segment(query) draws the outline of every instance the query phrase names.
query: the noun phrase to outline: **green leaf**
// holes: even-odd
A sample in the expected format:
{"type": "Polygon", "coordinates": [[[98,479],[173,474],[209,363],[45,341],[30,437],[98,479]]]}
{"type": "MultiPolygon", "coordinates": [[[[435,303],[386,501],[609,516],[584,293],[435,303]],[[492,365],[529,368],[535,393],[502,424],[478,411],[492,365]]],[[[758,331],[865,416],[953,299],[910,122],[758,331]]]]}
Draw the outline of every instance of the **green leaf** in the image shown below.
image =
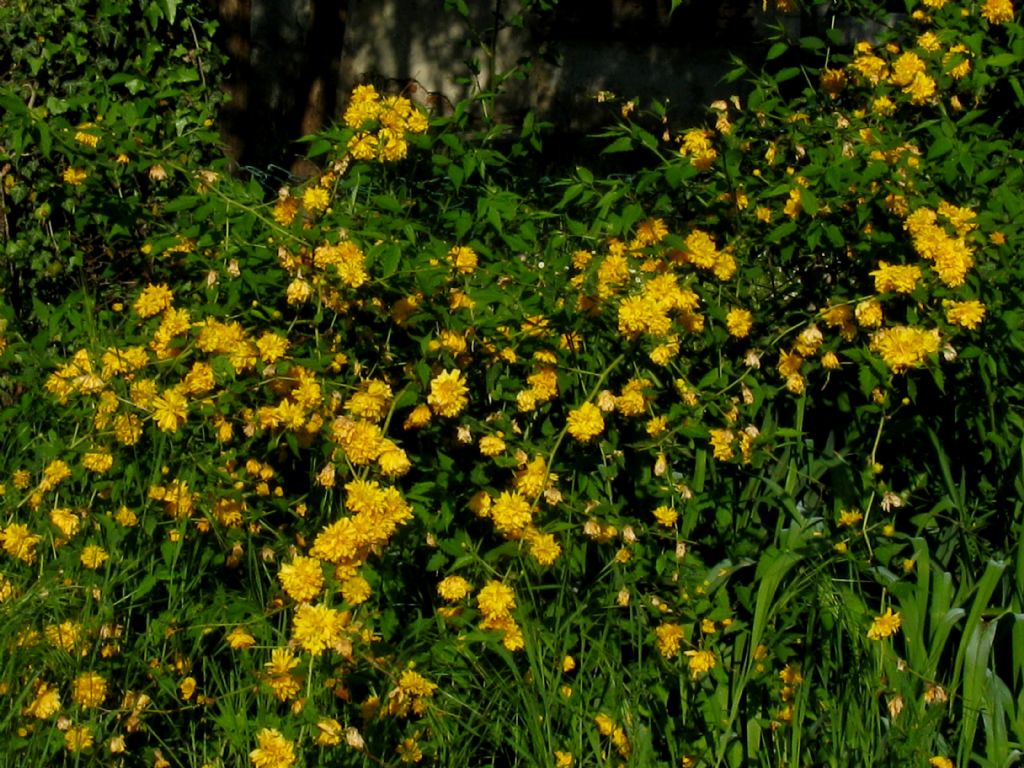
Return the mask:
{"type": "Polygon", "coordinates": [[[630,151],[634,148],[634,143],[631,137],[627,136],[623,136],[618,139],[603,149],[601,154],[609,154],[630,151]]]}

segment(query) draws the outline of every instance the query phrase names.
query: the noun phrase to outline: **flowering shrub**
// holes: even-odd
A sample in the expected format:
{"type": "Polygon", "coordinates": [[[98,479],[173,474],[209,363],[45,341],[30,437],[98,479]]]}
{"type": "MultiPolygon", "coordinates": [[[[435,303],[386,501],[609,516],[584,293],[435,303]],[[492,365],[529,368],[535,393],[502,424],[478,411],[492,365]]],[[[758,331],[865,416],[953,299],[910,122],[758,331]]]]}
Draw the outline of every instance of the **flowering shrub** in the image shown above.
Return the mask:
{"type": "Polygon", "coordinates": [[[849,762],[893,765],[1006,760],[1022,738],[1010,689],[1024,668],[1018,643],[997,655],[997,628],[1021,612],[1006,536],[1021,520],[1003,501],[1021,493],[1019,387],[1019,142],[976,106],[1014,94],[1013,7],[992,1],[979,8],[928,0],[889,38],[844,47],[840,37],[792,42],[807,52],[828,52],[827,66],[756,75],[747,95],[711,105],[708,127],[676,131],[658,103],[613,127],[606,153],[632,152],[640,167],[628,179],[581,167],[554,185],[520,177],[517,164],[537,137],[529,124],[509,150],[499,150],[497,130],[473,135],[465,107],[433,120],[408,98],[357,88],[339,125],[309,140],[324,173],[265,204],[260,188],[181,162],[182,191],[163,208],[174,215],[140,239],[151,268],[137,279],[86,292],[96,310],[32,336],[30,326],[6,306],[0,340],[6,444],[0,458],[0,604],[5,752],[41,762],[286,766],[312,764],[724,765],[849,762]],[[799,75],[807,88],[782,97],[799,75]]]}

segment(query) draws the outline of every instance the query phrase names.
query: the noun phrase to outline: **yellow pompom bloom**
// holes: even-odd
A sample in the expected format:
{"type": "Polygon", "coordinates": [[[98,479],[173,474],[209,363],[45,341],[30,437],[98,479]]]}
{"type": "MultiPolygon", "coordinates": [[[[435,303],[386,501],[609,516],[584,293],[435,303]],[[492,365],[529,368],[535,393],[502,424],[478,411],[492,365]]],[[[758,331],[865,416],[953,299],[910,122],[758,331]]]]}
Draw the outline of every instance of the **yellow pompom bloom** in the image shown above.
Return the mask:
{"type": "Polygon", "coordinates": [[[302,198],[303,206],[308,210],[316,212],[325,210],[329,204],[329,195],[326,189],[318,187],[310,187],[305,190],[302,198]]]}
{"type": "Polygon", "coordinates": [[[735,438],[735,433],[729,429],[712,429],[710,432],[710,440],[713,450],[714,459],[721,461],[727,461],[733,457],[734,453],[732,443],[735,438]]]}
{"type": "Polygon", "coordinates": [[[321,561],[316,558],[296,555],[290,563],[282,565],[278,577],[285,591],[290,597],[298,602],[308,602],[317,596],[323,588],[324,580],[321,565],[321,561]]]}
{"type": "Polygon", "coordinates": [[[471,584],[463,577],[454,575],[444,578],[437,586],[437,592],[446,602],[456,602],[463,599],[471,592],[472,588],[471,584]]]}
{"type": "Polygon", "coordinates": [[[567,432],[581,442],[587,442],[603,432],[605,426],[603,417],[599,408],[592,403],[587,402],[577,409],[570,411],[567,421],[567,432]]]}
{"type": "Polygon", "coordinates": [[[89,748],[93,745],[94,741],[90,726],[76,726],[68,729],[64,734],[65,748],[72,753],[76,753],[89,748]]]}
{"type": "Polygon", "coordinates": [[[427,402],[434,412],[441,416],[451,418],[459,415],[468,406],[468,388],[459,370],[452,370],[441,373],[431,381],[427,402]]]}
{"type": "Polygon", "coordinates": [[[748,310],[740,308],[733,308],[726,314],[726,327],[729,334],[734,337],[739,338],[743,338],[747,336],[751,330],[753,318],[752,313],[748,310]]]}
{"type": "Polygon", "coordinates": [[[490,509],[492,519],[498,531],[508,538],[520,538],[532,519],[532,508],[530,503],[520,492],[509,492],[505,491],[491,504],[490,509]]]}
{"type": "Polygon", "coordinates": [[[477,601],[481,612],[488,618],[504,617],[509,615],[511,610],[516,606],[515,594],[512,588],[500,582],[492,580],[480,590],[477,596],[477,601]]]}
{"type": "Polygon", "coordinates": [[[359,605],[367,601],[372,593],[372,589],[368,581],[361,576],[355,576],[344,581],[341,586],[341,594],[345,601],[351,606],[359,605]]]}
{"type": "Polygon", "coordinates": [[[137,314],[143,318],[152,317],[170,307],[173,299],[173,291],[165,284],[149,284],[136,300],[133,306],[137,314]]]}
{"type": "Polygon", "coordinates": [[[530,554],[541,566],[549,566],[557,560],[563,550],[555,538],[553,534],[544,533],[531,529],[526,532],[525,537],[530,547],[530,554]]]}
{"type": "Polygon", "coordinates": [[[480,453],[485,456],[492,457],[502,454],[506,449],[506,444],[500,432],[496,435],[487,435],[480,438],[478,445],[480,453]]]}
{"type": "Polygon", "coordinates": [[[40,719],[47,719],[57,712],[61,708],[60,694],[56,687],[44,682],[40,682],[37,687],[35,697],[23,711],[23,715],[40,719]]]}
{"type": "Polygon", "coordinates": [[[429,423],[432,417],[432,413],[428,405],[424,404],[419,404],[408,415],[403,424],[403,428],[407,430],[420,428],[429,423]]]}
{"type": "Polygon", "coordinates": [[[655,631],[659,652],[667,659],[673,658],[679,654],[680,645],[685,636],[684,631],[680,625],[669,623],[665,623],[658,626],[655,631]]]}
{"type": "Polygon", "coordinates": [[[876,328],[880,326],[883,320],[883,313],[881,303],[873,299],[868,299],[859,303],[856,308],[855,313],[856,321],[861,327],[868,328],[876,328]]]}
{"type": "Polygon", "coordinates": [[[35,549],[42,537],[31,532],[27,525],[16,523],[12,523],[0,530],[0,542],[2,542],[3,550],[10,556],[30,565],[34,563],[36,556],[35,549]]]}
{"type": "Polygon", "coordinates": [[[699,678],[701,674],[708,672],[716,666],[716,658],[713,652],[705,649],[684,651],[688,659],[688,667],[691,673],[691,678],[695,680],[699,678]]]}
{"type": "Polygon", "coordinates": [[[235,626],[226,637],[227,645],[233,650],[240,650],[252,647],[256,642],[256,638],[252,635],[241,626],[235,626]]]}
{"type": "Polygon", "coordinates": [[[982,15],[990,24],[1001,24],[1013,21],[1014,9],[1011,0],[986,0],[981,10],[982,15]]]}
{"type": "Polygon", "coordinates": [[[894,373],[905,373],[908,369],[922,366],[929,355],[938,351],[940,340],[938,329],[929,330],[907,326],[893,326],[876,332],[872,337],[869,348],[878,354],[894,373]]]}
{"type": "Polygon", "coordinates": [[[913,291],[922,275],[920,267],[913,265],[891,265],[884,261],[880,261],[878,269],[870,273],[875,280],[875,289],[877,293],[893,292],[902,293],[909,293],[913,291]]]}
{"type": "Polygon", "coordinates": [[[109,554],[102,547],[95,545],[87,545],[82,550],[80,556],[80,561],[83,566],[91,570],[98,570],[109,558],[109,554]]]}
{"type": "Polygon", "coordinates": [[[302,604],[296,611],[293,623],[293,638],[301,648],[316,656],[334,645],[340,636],[347,622],[346,616],[340,612],[323,605],[302,604]]]}
{"type": "Polygon", "coordinates": [[[472,274],[476,269],[478,265],[478,256],[472,248],[461,246],[451,248],[448,254],[448,258],[449,262],[456,271],[462,274],[472,274]]]}
{"type": "Polygon", "coordinates": [[[255,768],[291,768],[296,762],[296,757],[294,751],[294,745],[277,730],[264,728],[257,733],[257,739],[258,747],[250,752],[249,757],[255,768]]]}
{"type": "Polygon", "coordinates": [[[981,302],[976,300],[958,301],[944,300],[943,305],[947,322],[973,330],[977,328],[985,317],[987,307],[981,302]]]}

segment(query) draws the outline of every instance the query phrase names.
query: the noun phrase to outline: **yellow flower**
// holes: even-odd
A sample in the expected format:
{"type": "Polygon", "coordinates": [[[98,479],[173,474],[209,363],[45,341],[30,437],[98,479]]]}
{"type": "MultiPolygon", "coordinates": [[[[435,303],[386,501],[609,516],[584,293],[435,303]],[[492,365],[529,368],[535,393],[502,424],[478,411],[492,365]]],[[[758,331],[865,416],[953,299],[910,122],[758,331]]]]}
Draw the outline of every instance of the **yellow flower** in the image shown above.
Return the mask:
{"type": "Polygon", "coordinates": [[[1009,22],[1013,20],[1014,10],[1011,0],[986,0],[981,10],[981,14],[990,24],[999,24],[1009,22]]]}
{"type": "Polygon", "coordinates": [[[861,327],[870,328],[878,328],[882,323],[883,318],[882,305],[876,299],[868,299],[859,303],[856,308],[855,313],[856,321],[861,327]]]}
{"type": "Polygon", "coordinates": [[[853,509],[849,510],[841,510],[838,521],[838,525],[845,527],[852,526],[859,522],[863,519],[863,515],[858,509],[853,509]]]}
{"type": "Polygon", "coordinates": [[[182,680],[179,686],[180,693],[183,700],[190,701],[195,692],[197,686],[197,682],[194,677],[188,676],[182,680]]]}
{"type": "Polygon", "coordinates": [[[83,566],[91,570],[98,570],[109,558],[109,554],[102,547],[95,545],[87,545],[82,550],[80,556],[80,561],[83,566]]]}
{"type": "Polygon", "coordinates": [[[638,225],[636,239],[641,246],[655,245],[663,240],[668,235],[668,229],[664,221],[659,218],[654,218],[645,220],[638,225]]]}
{"type": "Polygon", "coordinates": [[[368,581],[361,576],[355,576],[344,581],[341,586],[341,594],[345,601],[351,606],[355,606],[363,603],[369,598],[372,593],[371,587],[368,581]]]}
{"type": "Polygon", "coordinates": [[[779,678],[785,685],[792,686],[800,685],[804,681],[804,677],[799,667],[795,667],[791,664],[787,664],[779,673],[779,678]]]}
{"type": "Polygon", "coordinates": [[[137,314],[143,318],[148,318],[156,315],[170,307],[173,300],[173,293],[166,283],[159,284],[148,284],[136,300],[133,306],[137,314]]]}
{"type": "Polygon", "coordinates": [[[917,75],[925,72],[925,62],[914,52],[906,51],[893,63],[892,72],[890,79],[894,85],[902,87],[910,85],[917,75]]]}
{"type": "Polygon", "coordinates": [[[266,363],[272,363],[285,355],[288,349],[289,343],[287,339],[275,333],[265,331],[255,343],[262,361],[266,363]]]}
{"type": "Polygon", "coordinates": [[[58,528],[65,537],[71,538],[80,530],[81,522],[80,518],[68,508],[58,507],[52,510],[50,514],[50,519],[54,526],[58,528]]]}
{"type": "Polygon", "coordinates": [[[360,383],[358,391],[345,402],[345,408],[353,414],[369,421],[380,422],[388,413],[393,397],[392,389],[386,382],[375,380],[369,380],[360,383]]]}
{"type": "Polygon", "coordinates": [[[913,291],[922,274],[920,267],[913,265],[891,265],[884,261],[880,261],[878,269],[869,273],[875,278],[875,289],[877,293],[893,292],[902,293],[909,293],[913,291]]]}
{"type": "Polygon", "coordinates": [[[532,508],[530,503],[520,492],[510,492],[504,491],[491,505],[491,516],[498,531],[508,538],[520,538],[532,519],[532,508]]]}
{"type": "Polygon", "coordinates": [[[309,282],[301,277],[295,277],[289,284],[286,290],[286,298],[288,304],[301,304],[306,302],[310,297],[312,293],[312,287],[309,282]]]}
{"type": "Polygon", "coordinates": [[[733,457],[734,453],[732,446],[732,442],[735,437],[735,433],[729,429],[712,429],[710,432],[710,440],[713,450],[714,459],[721,461],[727,461],[733,457]]]}
{"type": "Polygon", "coordinates": [[[942,756],[934,756],[929,759],[929,765],[935,768],[955,768],[955,764],[948,757],[942,756]]]}
{"type": "Polygon", "coordinates": [[[118,524],[124,527],[134,527],[138,521],[137,515],[131,510],[125,506],[121,506],[115,514],[115,519],[118,524]]]}
{"type": "Polygon", "coordinates": [[[0,531],[0,541],[2,541],[3,550],[10,556],[30,565],[34,563],[36,555],[35,549],[42,537],[32,533],[26,524],[12,523],[0,531]]]}
{"type": "Polygon", "coordinates": [[[541,533],[533,529],[527,529],[525,536],[530,546],[530,554],[540,565],[545,566],[553,564],[561,554],[561,548],[553,534],[541,533]]]}
{"type": "Polygon", "coordinates": [[[324,580],[320,560],[315,558],[296,555],[290,563],[282,565],[278,577],[286,593],[293,599],[299,602],[305,603],[316,597],[323,588],[324,580]]]}
{"type": "Polygon", "coordinates": [[[53,686],[44,682],[39,682],[34,699],[23,711],[23,715],[40,719],[47,719],[58,711],[61,706],[59,691],[53,686]]]}
{"type": "Polygon", "coordinates": [[[488,617],[499,617],[508,616],[510,611],[516,606],[515,595],[512,588],[500,582],[491,580],[478,592],[477,601],[481,612],[488,617]]]}
{"type": "Polygon", "coordinates": [[[303,205],[307,210],[318,212],[325,210],[328,206],[330,201],[328,191],[320,187],[309,187],[304,191],[302,199],[303,205]]]}
{"type": "Polygon", "coordinates": [[[600,734],[604,736],[609,736],[613,733],[615,726],[614,722],[607,714],[602,713],[594,717],[594,720],[600,734]]]}
{"type": "Polygon", "coordinates": [[[449,262],[456,271],[463,274],[471,274],[476,270],[478,263],[478,257],[474,250],[468,247],[462,246],[451,248],[448,254],[448,258],[449,262]]]}
{"type": "Polygon", "coordinates": [[[556,750],[554,753],[555,759],[555,768],[571,768],[574,762],[574,756],[570,753],[556,750]]]}
{"type": "Polygon", "coordinates": [[[407,737],[396,747],[396,751],[402,763],[419,763],[422,759],[423,755],[415,739],[411,737],[407,737]]]}
{"type": "Polygon", "coordinates": [[[347,151],[357,160],[371,160],[377,156],[378,140],[376,135],[365,132],[361,132],[352,136],[349,140],[346,146],[347,151]]]}
{"type": "Polygon", "coordinates": [[[302,687],[302,680],[290,671],[299,665],[299,659],[287,649],[273,649],[271,661],[264,665],[268,670],[267,675],[263,677],[275,697],[280,701],[285,701],[298,693],[302,687]]]}
{"type": "Polygon", "coordinates": [[[434,412],[444,417],[456,417],[468,406],[468,389],[462,377],[462,372],[458,370],[444,371],[434,378],[429,385],[431,390],[426,401],[434,412]]]}
{"type": "Polygon", "coordinates": [[[867,634],[868,639],[877,640],[890,637],[898,631],[901,625],[901,613],[894,614],[890,606],[884,614],[877,617],[873,620],[872,625],[867,634]]]}
{"type": "Polygon", "coordinates": [[[701,674],[711,671],[716,665],[716,658],[713,652],[705,649],[684,651],[684,654],[688,657],[688,667],[691,673],[691,679],[697,680],[701,674]]]}
{"type": "Polygon", "coordinates": [[[90,726],[76,726],[68,729],[64,734],[65,748],[72,753],[76,753],[91,747],[94,742],[90,726]]]}
{"type": "Polygon", "coordinates": [[[63,172],[62,177],[64,182],[74,186],[77,186],[82,184],[88,176],[88,174],[85,170],[76,168],[68,168],[63,172]]]}
{"type": "Polygon", "coordinates": [[[235,626],[226,637],[226,641],[231,649],[236,650],[249,648],[255,645],[256,640],[250,633],[240,626],[235,626]]]}
{"type": "Polygon", "coordinates": [[[671,659],[678,655],[680,649],[680,645],[685,635],[682,627],[676,624],[668,623],[663,623],[657,627],[655,631],[659,652],[667,659],[671,659]]]}
{"type": "Polygon", "coordinates": [[[661,525],[667,528],[673,527],[678,519],[678,512],[670,506],[665,505],[661,505],[654,510],[653,514],[657,522],[661,525]]]}
{"type": "Polygon", "coordinates": [[[452,575],[445,578],[437,585],[437,592],[443,599],[449,602],[456,602],[466,597],[472,589],[471,585],[464,577],[452,575]]]}
{"type": "Polygon", "coordinates": [[[567,432],[581,442],[587,442],[602,432],[605,426],[601,411],[593,403],[587,402],[577,409],[570,411],[567,421],[567,432]]]}
{"type": "Polygon", "coordinates": [[[83,468],[98,474],[102,474],[110,470],[113,464],[113,456],[107,450],[99,449],[84,454],[82,461],[83,468]]]}
{"type": "Polygon", "coordinates": [[[938,329],[929,330],[906,326],[896,326],[877,331],[872,337],[869,348],[878,354],[894,373],[905,373],[908,369],[922,366],[929,355],[938,351],[940,342],[938,329]]]}
{"type": "Polygon", "coordinates": [[[726,320],[726,327],[729,334],[734,337],[739,338],[743,338],[748,335],[752,326],[752,315],[749,310],[738,308],[733,308],[727,313],[726,320]]]}
{"type": "Polygon", "coordinates": [[[937,87],[935,80],[928,76],[922,73],[917,73],[914,77],[910,84],[903,88],[903,92],[911,96],[911,102],[916,105],[921,105],[926,103],[935,94],[937,87]]]}
{"type": "Polygon", "coordinates": [[[347,621],[347,617],[338,611],[322,605],[301,604],[296,611],[293,623],[293,638],[301,648],[316,656],[337,642],[347,621]]]}
{"type": "Polygon", "coordinates": [[[943,305],[947,322],[973,330],[977,328],[983,320],[986,313],[986,306],[981,302],[976,300],[960,301],[944,300],[943,305]]]}
{"type": "Polygon", "coordinates": [[[175,433],[186,422],[188,410],[188,402],[184,394],[175,386],[164,391],[164,393],[153,400],[153,417],[159,429],[164,432],[175,433]]]}
{"type": "Polygon", "coordinates": [[[492,457],[497,456],[504,452],[506,448],[506,444],[501,433],[494,435],[488,435],[481,437],[478,443],[478,447],[481,454],[485,456],[492,457]]]}
{"type": "Polygon", "coordinates": [[[317,722],[317,735],[315,740],[318,746],[333,746],[340,744],[342,733],[342,726],[338,721],[332,718],[328,718],[317,722]]]}
{"type": "Polygon", "coordinates": [[[263,728],[257,734],[258,747],[250,752],[250,760],[256,768],[291,768],[296,762],[293,744],[275,729],[263,728]]]}
{"type": "Polygon", "coordinates": [[[830,98],[835,99],[846,85],[847,81],[846,73],[842,70],[826,68],[822,73],[820,77],[820,82],[823,90],[828,94],[830,98]]]}

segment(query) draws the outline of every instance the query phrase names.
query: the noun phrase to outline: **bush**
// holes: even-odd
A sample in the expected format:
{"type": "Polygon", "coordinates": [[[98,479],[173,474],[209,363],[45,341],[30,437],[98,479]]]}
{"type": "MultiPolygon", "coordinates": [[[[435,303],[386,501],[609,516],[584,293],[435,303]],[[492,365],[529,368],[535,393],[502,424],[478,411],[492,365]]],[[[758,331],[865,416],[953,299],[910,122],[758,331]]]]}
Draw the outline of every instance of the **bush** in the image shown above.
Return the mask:
{"type": "Polygon", "coordinates": [[[751,82],[746,95],[710,106],[708,127],[675,131],[663,105],[625,105],[605,150],[641,160],[626,176],[579,168],[562,180],[523,177],[540,128],[473,130],[468,103],[432,121],[407,99],[358,87],[340,125],[308,140],[324,174],[265,203],[262,190],[183,158],[173,164],[179,186],[136,242],[149,261],[139,285],[83,286],[96,305],[36,305],[40,335],[8,306],[0,357],[7,379],[2,581],[6,753],[41,762],[286,766],[306,762],[566,765],[1009,764],[1022,740],[1015,692],[1022,673],[1018,548],[1021,491],[1019,331],[1020,140],[999,122],[1019,107],[1013,7],[991,0],[978,10],[931,0],[882,39],[850,46],[838,36],[776,42],[771,61],[795,47],[825,64],[734,74],[751,82]]]}

